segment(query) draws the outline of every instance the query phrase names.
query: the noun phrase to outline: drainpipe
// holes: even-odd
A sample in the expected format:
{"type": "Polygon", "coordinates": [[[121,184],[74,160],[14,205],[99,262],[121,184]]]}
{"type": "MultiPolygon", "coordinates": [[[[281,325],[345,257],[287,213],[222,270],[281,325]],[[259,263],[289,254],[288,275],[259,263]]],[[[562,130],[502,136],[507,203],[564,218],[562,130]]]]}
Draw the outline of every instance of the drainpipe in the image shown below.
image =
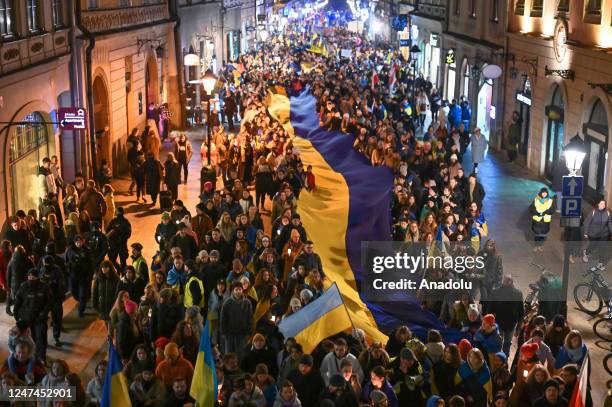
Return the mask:
{"type": "Polygon", "coordinates": [[[85,76],[86,98],[88,109],[88,118],[89,124],[88,129],[90,141],[90,148],[92,172],[93,178],[96,179],[97,171],[97,163],[96,138],[94,124],[95,123],[94,108],[92,74],[92,51],[95,46],[95,37],[82,23],[82,12],[81,1],[76,1],[76,25],[83,34],[88,39],[88,44],[85,50],[85,76]]]}
{"type": "Polygon", "coordinates": [[[184,125],[186,114],[185,108],[186,102],[183,79],[184,71],[183,58],[180,34],[180,18],[178,14],[178,2],[175,0],[171,0],[168,4],[170,17],[170,21],[175,23],[173,28],[174,38],[175,57],[177,62],[177,77],[180,106],[181,106],[181,125],[184,125]]]}

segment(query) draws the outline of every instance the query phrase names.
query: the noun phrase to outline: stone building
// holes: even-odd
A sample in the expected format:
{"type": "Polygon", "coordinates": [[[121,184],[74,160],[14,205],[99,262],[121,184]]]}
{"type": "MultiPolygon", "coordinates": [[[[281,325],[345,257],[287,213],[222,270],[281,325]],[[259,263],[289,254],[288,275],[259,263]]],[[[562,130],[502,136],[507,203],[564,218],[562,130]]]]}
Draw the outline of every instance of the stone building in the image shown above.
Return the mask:
{"type": "Polygon", "coordinates": [[[562,148],[576,134],[584,139],[587,152],[582,172],[585,177],[585,198],[592,200],[601,197],[612,198],[611,180],[612,176],[608,158],[610,150],[610,126],[612,118],[612,2],[608,0],[600,1],[578,0],[567,1],[549,0],[515,0],[510,2],[508,13],[508,49],[505,102],[508,107],[504,116],[504,127],[508,125],[513,109],[520,113],[522,123],[519,150],[523,155],[522,164],[552,182],[563,173],[562,148]]]}

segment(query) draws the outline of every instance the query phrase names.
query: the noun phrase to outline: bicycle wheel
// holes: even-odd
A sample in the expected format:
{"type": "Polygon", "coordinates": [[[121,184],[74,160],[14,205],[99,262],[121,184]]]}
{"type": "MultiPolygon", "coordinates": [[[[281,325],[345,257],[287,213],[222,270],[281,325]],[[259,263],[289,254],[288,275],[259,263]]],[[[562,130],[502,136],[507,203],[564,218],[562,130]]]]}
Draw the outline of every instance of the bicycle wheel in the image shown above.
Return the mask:
{"type": "Polygon", "coordinates": [[[605,358],[604,356],[603,364],[605,369],[610,376],[612,376],[612,353],[609,353],[605,358]]]}
{"type": "Polygon", "coordinates": [[[590,315],[596,315],[602,310],[603,304],[599,296],[592,288],[592,286],[586,283],[578,283],[574,288],[574,298],[580,310],[590,315]]]}
{"type": "Polygon", "coordinates": [[[612,319],[600,318],[593,326],[593,332],[600,338],[608,342],[612,342],[612,319]]]}

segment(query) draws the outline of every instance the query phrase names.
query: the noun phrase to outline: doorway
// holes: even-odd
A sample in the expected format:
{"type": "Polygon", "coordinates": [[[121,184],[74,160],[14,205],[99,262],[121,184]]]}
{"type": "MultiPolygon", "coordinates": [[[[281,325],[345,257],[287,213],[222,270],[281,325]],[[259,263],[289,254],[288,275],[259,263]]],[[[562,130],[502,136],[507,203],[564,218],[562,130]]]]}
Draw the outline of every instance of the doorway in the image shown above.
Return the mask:
{"type": "Polygon", "coordinates": [[[489,82],[485,81],[481,87],[478,94],[477,121],[477,127],[481,129],[481,134],[489,141],[490,129],[490,114],[491,110],[492,88],[491,84],[489,82]]]}
{"type": "Polygon", "coordinates": [[[544,172],[547,179],[553,181],[555,165],[559,161],[563,147],[564,137],[564,103],[562,93],[559,86],[555,85],[552,98],[551,103],[545,110],[547,121],[547,134],[545,154],[545,165],[544,172]]]}
{"type": "Polygon", "coordinates": [[[150,56],[147,61],[145,72],[146,101],[147,107],[152,103],[157,105],[159,102],[159,81],[157,69],[157,64],[154,57],[150,56]]]}
{"type": "Polygon", "coordinates": [[[109,107],[108,92],[103,79],[99,75],[94,79],[93,86],[94,112],[94,132],[96,140],[96,147],[97,155],[95,164],[96,168],[100,168],[102,160],[106,160],[110,164],[110,132],[109,125],[110,121],[109,116],[109,107]]]}

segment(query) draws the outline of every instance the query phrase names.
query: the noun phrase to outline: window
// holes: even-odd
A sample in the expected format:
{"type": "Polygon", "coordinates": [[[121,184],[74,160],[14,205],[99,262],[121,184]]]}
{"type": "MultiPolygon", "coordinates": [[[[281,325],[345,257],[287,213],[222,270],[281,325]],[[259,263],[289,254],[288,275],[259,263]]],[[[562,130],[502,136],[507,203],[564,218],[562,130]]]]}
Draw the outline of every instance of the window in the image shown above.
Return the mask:
{"type": "Polygon", "coordinates": [[[55,28],[61,28],[65,26],[64,21],[63,9],[62,4],[62,0],[52,0],[52,8],[53,20],[53,24],[55,28]]]}
{"type": "Polygon", "coordinates": [[[472,18],[476,18],[476,0],[471,0],[470,3],[470,17],[472,18]]]}
{"type": "Polygon", "coordinates": [[[463,89],[462,93],[469,101],[470,97],[470,82],[471,68],[470,66],[467,62],[465,65],[465,69],[463,75],[463,89]]]}
{"type": "Polygon", "coordinates": [[[558,0],[557,7],[557,14],[561,14],[568,13],[569,11],[569,0],[558,0]]]}
{"type": "Polygon", "coordinates": [[[495,22],[499,22],[499,1],[497,0],[492,0],[491,3],[491,21],[495,22]]]}
{"type": "Polygon", "coordinates": [[[9,37],[15,35],[14,16],[14,0],[0,0],[0,34],[4,37],[9,37]]]}
{"type": "Polygon", "coordinates": [[[462,0],[455,0],[455,4],[454,13],[456,15],[460,15],[461,1],[462,0]]]}
{"type": "Polygon", "coordinates": [[[94,9],[98,8],[98,0],[88,0],[87,5],[88,3],[88,9],[94,9]]]}
{"type": "Polygon", "coordinates": [[[544,0],[532,0],[531,10],[530,15],[532,17],[542,17],[543,13],[543,6],[544,0]]]}
{"type": "Polygon", "coordinates": [[[40,0],[26,0],[27,7],[27,11],[28,29],[31,33],[35,33],[41,31],[42,31],[41,7],[40,0]]]}
{"type": "Polygon", "coordinates": [[[601,24],[602,11],[601,13],[602,0],[589,0],[584,3],[586,4],[584,18],[584,22],[594,24],[601,24]]]}
{"type": "Polygon", "coordinates": [[[524,15],[525,9],[525,0],[516,0],[515,5],[515,14],[518,15],[524,15]]]}

